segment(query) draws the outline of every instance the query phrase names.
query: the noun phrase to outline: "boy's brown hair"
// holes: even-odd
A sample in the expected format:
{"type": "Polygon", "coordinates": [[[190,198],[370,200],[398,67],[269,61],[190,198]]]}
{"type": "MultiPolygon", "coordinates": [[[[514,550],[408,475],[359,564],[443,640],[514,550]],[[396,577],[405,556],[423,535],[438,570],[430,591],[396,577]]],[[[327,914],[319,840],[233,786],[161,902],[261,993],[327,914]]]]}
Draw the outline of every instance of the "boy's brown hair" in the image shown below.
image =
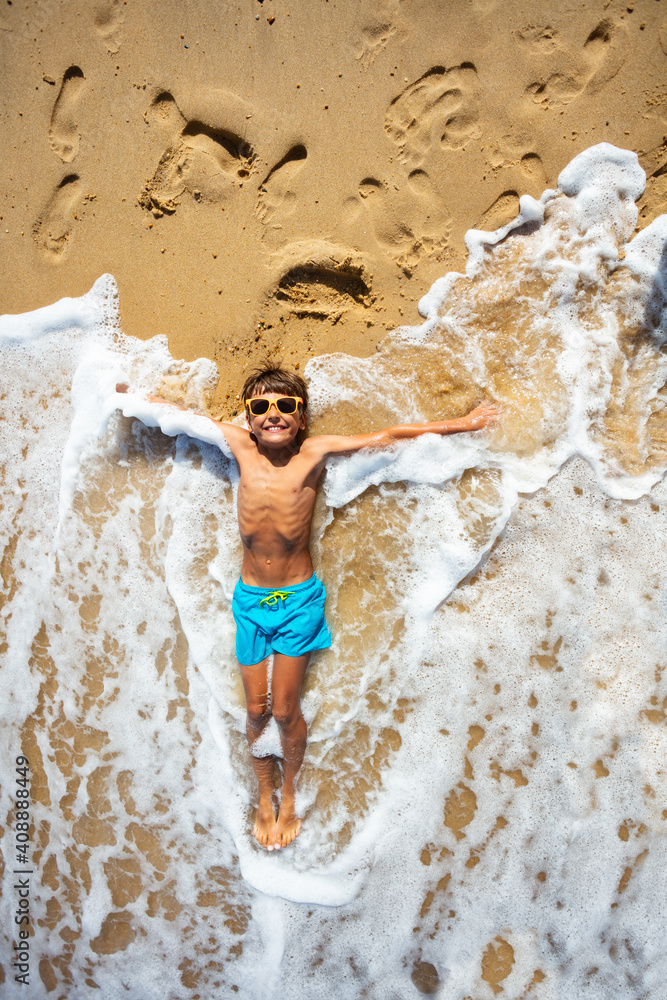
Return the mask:
{"type": "Polygon", "coordinates": [[[242,392],[244,405],[246,400],[257,394],[266,393],[281,393],[291,396],[297,396],[303,399],[302,412],[306,412],[308,405],[308,391],[304,379],[296,373],[269,364],[259,367],[250,372],[244,384],[242,392]]]}

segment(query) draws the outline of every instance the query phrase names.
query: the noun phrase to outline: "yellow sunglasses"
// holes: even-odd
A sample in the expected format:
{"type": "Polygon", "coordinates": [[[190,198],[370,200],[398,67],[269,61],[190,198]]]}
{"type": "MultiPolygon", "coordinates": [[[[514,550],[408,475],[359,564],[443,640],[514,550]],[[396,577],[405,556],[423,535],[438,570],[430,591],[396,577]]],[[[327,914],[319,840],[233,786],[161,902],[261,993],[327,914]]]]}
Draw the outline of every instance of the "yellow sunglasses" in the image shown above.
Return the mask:
{"type": "Polygon", "coordinates": [[[275,405],[277,411],[282,414],[294,414],[297,410],[298,406],[303,404],[303,398],[295,396],[282,396],[276,399],[271,399],[261,396],[256,396],[246,400],[245,405],[253,416],[259,416],[268,413],[272,405],[275,405]]]}

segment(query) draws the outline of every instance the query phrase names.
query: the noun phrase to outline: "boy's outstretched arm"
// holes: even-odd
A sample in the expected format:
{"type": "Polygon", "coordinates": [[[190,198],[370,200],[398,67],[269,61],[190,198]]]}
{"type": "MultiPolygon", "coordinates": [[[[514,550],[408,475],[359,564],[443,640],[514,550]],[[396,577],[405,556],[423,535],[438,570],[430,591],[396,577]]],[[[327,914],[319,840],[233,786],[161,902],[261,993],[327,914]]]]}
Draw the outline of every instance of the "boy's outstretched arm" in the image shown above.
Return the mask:
{"type": "Polygon", "coordinates": [[[118,393],[136,393],[148,402],[159,404],[204,418],[210,421],[222,432],[232,452],[236,456],[236,448],[246,443],[249,435],[246,430],[234,424],[216,420],[208,415],[181,405],[150,394],[142,390],[136,390],[125,383],[117,383],[115,388],[118,393]]]}
{"type": "Polygon", "coordinates": [[[483,403],[462,417],[446,420],[417,424],[396,425],[379,431],[351,436],[327,435],[312,439],[326,456],[350,454],[365,448],[381,448],[388,447],[399,441],[418,437],[428,433],[443,435],[479,430],[497,421],[501,415],[497,407],[489,403],[483,403]]]}

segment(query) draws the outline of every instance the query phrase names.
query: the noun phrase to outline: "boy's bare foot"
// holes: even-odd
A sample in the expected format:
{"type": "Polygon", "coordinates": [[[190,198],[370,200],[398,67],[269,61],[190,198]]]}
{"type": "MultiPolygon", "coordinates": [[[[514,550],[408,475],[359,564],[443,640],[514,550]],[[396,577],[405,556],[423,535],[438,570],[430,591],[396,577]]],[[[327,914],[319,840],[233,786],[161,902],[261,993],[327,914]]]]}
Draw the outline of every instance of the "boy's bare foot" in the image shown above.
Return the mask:
{"type": "Polygon", "coordinates": [[[269,850],[274,850],[274,839],[273,834],[276,823],[276,819],[270,799],[260,798],[256,819],[253,830],[253,834],[261,846],[269,850]]]}
{"type": "Polygon", "coordinates": [[[272,842],[275,849],[280,849],[287,846],[293,842],[300,833],[301,824],[301,820],[295,813],[293,801],[287,800],[283,796],[278,818],[275,823],[273,831],[272,842]]]}

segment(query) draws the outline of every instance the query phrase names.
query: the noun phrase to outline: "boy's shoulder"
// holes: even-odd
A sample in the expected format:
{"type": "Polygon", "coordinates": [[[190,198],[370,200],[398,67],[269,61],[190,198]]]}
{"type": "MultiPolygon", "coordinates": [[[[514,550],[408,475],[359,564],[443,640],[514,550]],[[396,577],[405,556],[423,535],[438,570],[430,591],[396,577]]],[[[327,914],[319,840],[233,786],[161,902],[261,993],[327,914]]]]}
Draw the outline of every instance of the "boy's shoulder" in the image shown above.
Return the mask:
{"type": "Polygon", "coordinates": [[[224,421],[215,421],[225,438],[234,456],[238,458],[238,453],[245,451],[249,453],[253,450],[253,445],[252,436],[248,430],[238,425],[224,421]]]}
{"type": "Polygon", "coordinates": [[[328,444],[330,440],[330,436],[318,435],[306,437],[299,446],[299,454],[310,460],[319,460],[328,455],[329,451],[328,444]]]}

